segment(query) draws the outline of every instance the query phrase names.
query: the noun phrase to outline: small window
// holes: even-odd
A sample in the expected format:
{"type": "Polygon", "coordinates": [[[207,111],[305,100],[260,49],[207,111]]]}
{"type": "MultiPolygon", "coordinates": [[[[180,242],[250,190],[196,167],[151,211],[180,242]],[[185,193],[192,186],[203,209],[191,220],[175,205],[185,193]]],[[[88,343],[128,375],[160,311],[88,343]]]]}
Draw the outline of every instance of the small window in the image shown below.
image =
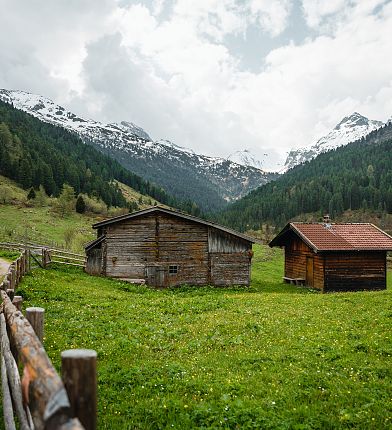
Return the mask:
{"type": "Polygon", "coordinates": [[[169,268],[169,274],[177,274],[178,272],[178,266],[176,265],[170,265],[169,268]]]}

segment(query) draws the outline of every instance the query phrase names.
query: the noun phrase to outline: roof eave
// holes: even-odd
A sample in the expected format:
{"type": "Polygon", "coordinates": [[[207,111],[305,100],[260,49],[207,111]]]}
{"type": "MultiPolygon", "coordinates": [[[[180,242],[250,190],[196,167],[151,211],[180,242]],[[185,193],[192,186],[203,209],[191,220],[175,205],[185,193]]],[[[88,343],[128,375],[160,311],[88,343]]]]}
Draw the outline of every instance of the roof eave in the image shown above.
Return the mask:
{"type": "Polygon", "coordinates": [[[208,226],[227,233],[251,243],[263,243],[257,239],[235,231],[223,226],[207,221],[201,219],[190,215],[160,207],[154,207],[139,211],[131,214],[127,214],[116,217],[93,224],[92,228],[96,229],[103,226],[113,224],[128,219],[136,218],[137,216],[141,216],[145,215],[159,211],[167,214],[175,216],[208,226]]]}

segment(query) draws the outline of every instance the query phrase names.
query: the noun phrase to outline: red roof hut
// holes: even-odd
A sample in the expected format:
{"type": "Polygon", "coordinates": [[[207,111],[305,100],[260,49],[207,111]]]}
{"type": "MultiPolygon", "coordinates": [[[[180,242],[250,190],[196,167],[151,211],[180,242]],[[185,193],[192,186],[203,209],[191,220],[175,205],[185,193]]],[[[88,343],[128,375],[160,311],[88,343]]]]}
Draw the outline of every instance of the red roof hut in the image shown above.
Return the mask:
{"type": "Polygon", "coordinates": [[[386,257],[387,251],[392,250],[392,237],[372,224],[368,223],[342,224],[318,223],[305,223],[293,222],[286,225],[282,231],[270,242],[269,247],[279,246],[285,248],[285,275],[283,279],[287,282],[297,283],[318,289],[324,292],[335,291],[368,290],[378,290],[386,288],[386,257]]]}

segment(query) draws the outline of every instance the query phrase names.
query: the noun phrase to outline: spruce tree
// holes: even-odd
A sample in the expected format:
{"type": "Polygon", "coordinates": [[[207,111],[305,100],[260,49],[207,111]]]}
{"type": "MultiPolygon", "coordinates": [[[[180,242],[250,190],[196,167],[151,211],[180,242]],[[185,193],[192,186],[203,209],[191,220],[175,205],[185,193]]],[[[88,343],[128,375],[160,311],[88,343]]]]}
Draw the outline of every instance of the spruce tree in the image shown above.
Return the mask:
{"type": "Polygon", "coordinates": [[[82,196],[82,195],[79,194],[78,199],[77,197],[75,208],[76,212],[81,214],[85,213],[86,209],[86,205],[84,200],[82,196]]]}
{"type": "Polygon", "coordinates": [[[36,194],[34,188],[32,188],[34,187],[30,188],[29,193],[28,191],[27,198],[28,200],[32,200],[36,198],[36,194]]]}

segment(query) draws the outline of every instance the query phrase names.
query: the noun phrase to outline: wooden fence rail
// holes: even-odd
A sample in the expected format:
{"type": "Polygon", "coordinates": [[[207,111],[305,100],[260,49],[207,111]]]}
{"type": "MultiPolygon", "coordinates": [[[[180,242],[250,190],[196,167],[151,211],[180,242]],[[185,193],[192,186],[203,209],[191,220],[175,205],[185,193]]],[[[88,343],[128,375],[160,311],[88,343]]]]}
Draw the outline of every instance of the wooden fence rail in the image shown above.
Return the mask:
{"type": "Polygon", "coordinates": [[[0,293],[2,301],[0,309],[1,381],[3,403],[4,425],[6,430],[15,430],[15,416],[21,430],[84,430],[96,430],[96,352],[89,350],[72,350],[65,353],[68,358],[63,379],[56,372],[41,342],[43,335],[43,308],[28,308],[25,318],[20,310],[22,298],[14,295],[15,290],[22,278],[31,269],[30,258],[33,250],[25,247],[17,260],[10,264],[8,272],[0,285],[0,293]],[[19,368],[23,368],[22,379],[19,373],[19,368]]]}
{"type": "Polygon", "coordinates": [[[45,267],[50,264],[53,263],[76,266],[80,267],[85,268],[86,262],[86,256],[68,251],[55,248],[44,245],[35,244],[30,242],[25,243],[5,242],[0,242],[0,248],[2,249],[20,251],[26,250],[30,250],[32,256],[36,256],[38,255],[41,260],[42,258],[42,263],[38,263],[41,267],[45,267]]]}

